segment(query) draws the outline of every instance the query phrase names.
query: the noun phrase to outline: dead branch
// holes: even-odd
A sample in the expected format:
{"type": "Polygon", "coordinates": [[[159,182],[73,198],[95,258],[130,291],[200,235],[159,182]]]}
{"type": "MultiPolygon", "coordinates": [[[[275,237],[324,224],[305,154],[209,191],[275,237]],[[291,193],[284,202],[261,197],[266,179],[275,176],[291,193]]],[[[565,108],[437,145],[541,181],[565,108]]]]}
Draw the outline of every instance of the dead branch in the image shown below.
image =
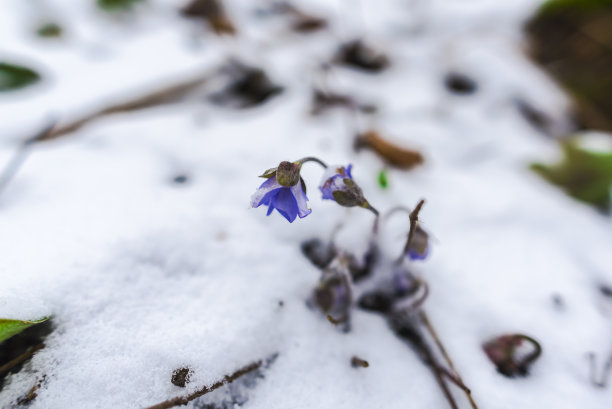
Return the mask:
{"type": "Polygon", "coordinates": [[[205,386],[190,394],[185,396],[181,396],[161,402],[155,405],[145,408],[146,409],[167,409],[181,405],[185,405],[197,398],[207,394],[223,386],[231,383],[241,377],[258,369],[263,365],[264,361],[261,360],[250,364],[240,369],[229,375],[224,376],[222,379],[209,386],[205,386]]]}

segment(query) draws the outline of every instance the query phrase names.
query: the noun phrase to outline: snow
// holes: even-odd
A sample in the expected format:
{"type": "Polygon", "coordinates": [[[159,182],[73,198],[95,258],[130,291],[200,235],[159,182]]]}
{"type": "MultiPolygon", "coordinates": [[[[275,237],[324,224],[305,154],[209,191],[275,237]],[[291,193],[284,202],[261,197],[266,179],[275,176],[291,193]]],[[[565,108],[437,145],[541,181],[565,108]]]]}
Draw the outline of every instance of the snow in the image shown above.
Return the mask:
{"type": "MultiPolygon", "coordinates": [[[[68,28],[68,41],[49,45],[27,34],[32,10],[19,1],[4,2],[0,16],[0,55],[43,66],[44,81],[31,89],[0,96],[0,164],[9,160],[19,139],[27,137],[52,118],[69,119],[135,93],[203,70],[212,72],[230,54],[263,67],[286,91],[262,106],[245,111],[229,111],[203,103],[202,99],[104,118],[67,137],[38,145],[0,199],[0,317],[30,319],[53,314],[54,330],[24,370],[9,377],[0,396],[0,407],[8,408],[45,376],[31,409],[144,407],[194,390],[252,362],[279,354],[247,394],[245,409],[304,408],[392,408],[448,406],[433,377],[411,349],[394,335],[380,316],[355,310],[351,332],[344,334],[304,304],[321,273],[300,254],[300,242],[311,237],[327,238],[338,222],[344,222],[336,243],[359,254],[365,250],[373,215],[359,209],[347,210],[319,199],[316,185],[322,172],[314,163],[303,165],[312,214],[289,225],[278,213],[266,218],[264,209],[249,209],[249,198],[261,181],[256,176],[282,161],[315,155],[330,163],[353,163],[353,175],[370,202],[382,211],[399,204],[412,207],[422,196],[427,202],[420,217],[435,239],[431,258],[414,267],[428,282],[432,293],[424,306],[480,408],[610,408],[612,392],[591,386],[585,353],[592,351],[605,358],[612,345],[611,312],[598,295],[597,285],[610,282],[611,221],[530,173],[528,163],[558,157],[558,145],[523,120],[512,102],[519,95],[550,115],[558,132],[568,131],[566,97],[523,55],[520,25],[537,7],[537,0],[500,1],[316,2],[316,9],[332,20],[332,31],[305,36],[286,33],[284,25],[258,20],[251,1],[230,1],[227,6],[241,32],[237,39],[219,39],[174,15],[182,1],[151,2],[128,28],[95,11],[90,2],[56,1],[46,3],[68,28]],[[339,42],[361,34],[388,52],[393,66],[381,75],[368,75],[338,67],[325,79],[331,89],[343,89],[381,107],[373,123],[337,111],[318,119],[308,116],[311,83],[321,80],[314,67],[329,57],[339,42]],[[374,126],[390,139],[423,152],[426,165],[410,172],[389,169],[390,188],[383,191],[376,184],[376,174],[384,165],[370,152],[353,153],[351,135],[356,126],[374,126]],[[514,332],[528,333],[543,343],[544,353],[527,379],[510,379],[498,375],[480,345],[495,335],[514,332]],[[464,97],[448,95],[440,80],[447,70],[459,70],[478,81],[478,93],[464,97]],[[194,372],[185,390],[170,384],[172,370],[186,366],[194,372]],[[369,368],[350,368],[354,354],[370,362],[369,368]],[[189,177],[184,185],[171,183],[177,174],[189,177]],[[562,297],[565,308],[554,308],[553,295],[562,297]]],[[[408,227],[407,217],[398,215],[381,231],[387,255],[396,257],[408,227]]],[[[452,390],[463,408],[469,405],[458,389],[452,390]]]]}

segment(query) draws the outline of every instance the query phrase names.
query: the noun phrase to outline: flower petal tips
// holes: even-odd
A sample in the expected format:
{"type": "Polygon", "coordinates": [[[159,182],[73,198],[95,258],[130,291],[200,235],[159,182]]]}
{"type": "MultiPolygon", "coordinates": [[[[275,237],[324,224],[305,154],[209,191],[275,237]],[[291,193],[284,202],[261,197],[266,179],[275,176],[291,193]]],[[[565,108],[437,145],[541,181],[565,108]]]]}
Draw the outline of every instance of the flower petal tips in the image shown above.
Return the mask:
{"type": "Polygon", "coordinates": [[[263,204],[268,206],[267,216],[275,209],[290,222],[292,223],[298,215],[301,219],[311,213],[311,209],[308,208],[308,199],[304,191],[302,182],[290,187],[283,186],[277,180],[277,176],[273,175],[266,180],[251,197],[251,206],[256,208],[263,204]]]}
{"type": "Polygon", "coordinates": [[[322,177],[320,188],[322,195],[322,199],[335,200],[333,196],[333,192],[345,188],[345,184],[343,179],[347,178],[352,180],[351,169],[353,165],[349,164],[348,167],[338,166],[329,167],[325,172],[322,177]]]}

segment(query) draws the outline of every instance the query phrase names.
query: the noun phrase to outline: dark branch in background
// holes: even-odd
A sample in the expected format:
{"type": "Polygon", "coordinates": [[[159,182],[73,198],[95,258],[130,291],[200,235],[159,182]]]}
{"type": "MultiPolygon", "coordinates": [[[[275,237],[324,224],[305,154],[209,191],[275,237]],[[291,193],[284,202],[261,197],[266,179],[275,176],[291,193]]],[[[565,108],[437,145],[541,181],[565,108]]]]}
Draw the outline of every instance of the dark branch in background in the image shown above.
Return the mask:
{"type": "Polygon", "coordinates": [[[35,135],[22,142],[10,160],[5,167],[0,175],[0,195],[13,178],[27,158],[29,154],[32,145],[37,142],[45,139],[52,132],[56,122],[53,122],[35,135]]]}
{"type": "Polygon", "coordinates": [[[0,374],[1,374],[10,370],[17,365],[25,361],[34,355],[34,354],[45,346],[43,343],[41,343],[29,349],[25,352],[8,362],[0,366],[0,374]]]}
{"type": "Polygon", "coordinates": [[[209,74],[205,73],[184,81],[162,87],[140,96],[119,103],[113,104],[61,126],[55,128],[44,137],[40,139],[42,141],[51,140],[78,130],[95,120],[105,116],[120,113],[135,111],[176,101],[190,92],[196,87],[201,85],[209,78],[209,74]]]}
{"type": "Polygon", "coordinates": [[[142,95],[118,103],[112,104],[60,126],[56,126],[55,122],[51,125],[46,127],[39,133],[23,142],[0,175],[0,195],[10,182],[27,158],[33,145],[37,143],[58,138],[76,131],[98,119],[112,114],[130,112],[152,107],[177,101],[205,82],[210,77],[210,73],[204,73],[183,81],[161,87],[142,95]]]}
{"type": "Polygon", "coordinates": [[[243,376],[248,374],[260,368],[265,362],[261,360],[250,364],[238,370],[231,374],[224,376],[224,378],[216,382],[210,386],[205,386],[188,395],[176,397],[146,408],[144,409],[167,409],[182,405],[186,405],[193,400],[209,393],[225,385],[229,384],[243,376]]]}
{"type": "Polygon", "coordinates": [[[588,356],[590,364],[590,380],[592,385],[601,388],[606,388],[607,386],[609,376],[612,371],[612,352],[610,355],[604,365],[602,370],[600,379],[597,381],[596,370],[596,358],[595,353],[589,353],[588,356]]]}

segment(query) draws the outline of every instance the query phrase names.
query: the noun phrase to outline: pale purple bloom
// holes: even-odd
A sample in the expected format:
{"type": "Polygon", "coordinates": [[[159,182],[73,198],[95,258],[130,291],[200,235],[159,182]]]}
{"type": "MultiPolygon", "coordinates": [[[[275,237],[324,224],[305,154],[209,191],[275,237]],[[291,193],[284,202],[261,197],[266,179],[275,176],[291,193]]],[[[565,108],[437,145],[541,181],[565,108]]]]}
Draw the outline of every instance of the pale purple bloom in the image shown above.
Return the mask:
{"type": "Polygon", "coordinates": [[[333,195],[333,192],[338,191],[344,191],[348,189],[344,180],[348,179],[352,180],[351,170],[353,165],[349,164],[348,167],[340,166],[330,166],[324,173],[321,182],[320,189],[322,193],[322,199],[336,200],[333,195]]]}
{"type": "Polygon", "coordinates": [[[251,197],[251,206],[255,208],[263,204],[268,206],[267,216],[275,209],[290,222],[293,222],[298,215],[302,219],[312,212],[307,203],[308,199],[304,190],[302,181],[290,187],[282,186],[277,180],[276,173],[265,181],[251,197]]]}
{"type": "Polygon", "coordinates": [[[417,225],[412,240],[408,249],[407,250],[407,256],[412,260],[424,260],[429,254],[429,236],[427,232],[417,225]]]}

